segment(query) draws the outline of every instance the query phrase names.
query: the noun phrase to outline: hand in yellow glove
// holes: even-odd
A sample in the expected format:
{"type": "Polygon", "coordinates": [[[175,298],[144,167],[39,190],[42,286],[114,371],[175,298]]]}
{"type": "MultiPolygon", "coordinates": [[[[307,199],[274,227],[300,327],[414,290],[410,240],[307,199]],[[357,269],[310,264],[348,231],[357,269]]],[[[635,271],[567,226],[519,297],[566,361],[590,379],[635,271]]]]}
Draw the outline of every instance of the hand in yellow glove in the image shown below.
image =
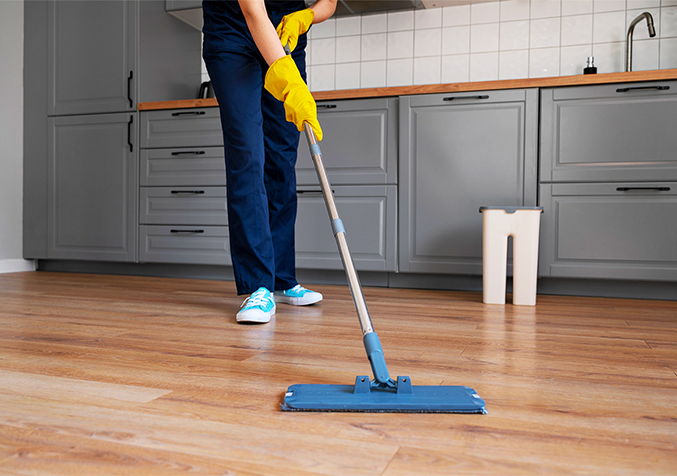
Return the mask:
{"type": "Polygon", "coordinates": [[[283,101],[286,114],[286,120],[295,124],[299,131],[304,131],[303,123],[308,122],[312,128],[318,141],[322,141],[322,132],[317,117],[317,109],[315,101],[300,74],[298,69],[291,56],[287,55],[276,60],[269,68],[265,78],[264,86],[276,99],[283,101]]]}
{"type": "Polygon", "coordinates": [[[311,25],[315,17],[315,11],[311,9],[305,9],[284,16],[281,21],[276,30],[283,46],[288,44],[291,52],[293,51],[297,44],[299,36],[307,32],[311,25]]]}

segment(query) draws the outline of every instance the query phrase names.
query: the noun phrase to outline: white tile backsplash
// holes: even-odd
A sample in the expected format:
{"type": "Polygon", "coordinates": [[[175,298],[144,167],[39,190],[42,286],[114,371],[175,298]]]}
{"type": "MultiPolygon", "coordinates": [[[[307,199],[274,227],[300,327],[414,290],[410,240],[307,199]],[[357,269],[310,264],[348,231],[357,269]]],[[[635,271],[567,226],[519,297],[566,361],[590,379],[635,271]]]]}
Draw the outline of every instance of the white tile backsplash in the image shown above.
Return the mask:
{"type": "Polygon", "coordinates": [[[481,53],[498,51],[499,41],[499,23],[490,23],[488,24],[471,25],[470,30],[470,53],[481,53]]]}
{"type": "Polygon", "coordinates": [[[414,36],[414,57],[425,57],[434,56],[438,57],[441,56],[442,46],[442,28],[430,29],[416,30],[414,36]]]}
{"type": "Polygon", "coordinates": [[[361,16],[350,16],[348,17],[342,17],[336,19],[336,36],[352,36],[361,34],[361,16]]]}
{"type": "Polygon", "coordinates": [[[336,58],[336,63],[342,63],[359,62],[361,54],[361,36],[348,36],[344,37],[336,37],[336,50],[335,54],[336,58]]]}
{"type": "Polygon", "coordinates": [[[457,6],[442,7],[442,15],[443,27],[470,25],[470,5],[459,5],[457,6]]]}
{"type": "Polygon", "coordinates": [[[644,10],[653,14],[657,32],[656,39],[649,39],[645,21],[637,25],[634,36],[633,70],[677,68],[677,0],[498,0],[423,10],[393,12],[331,19],[311,28],[307,53],[308,80],[312,90],[345,89],[506,79],[582,74],[588,56],[594,56],[599,73],[624,71],[625,67],[625,37],[629,23],[644,10]]]}
{"type": "Polygon", "coordinates": [[[606,43],[624,41],[625,39],[625,18],[626,16],[624,11],[619,12],[597,13],[593,14],[593,43],[606,43]]]}
{"type": "Polygon", "coordinates": [[[562,11],[561,12],[562,16],[589,14],[593,13],[593,0],[564,0],[561,7],[562,11]]]}
{"type": "Polygon", "coordinates": [[[442,56],[441,75],[441,83],[447,83],[465,82],[469,81],[469,54],[462,55],[442,56]]]}
{"type": "Polygon", "coordinates": [[[473,3],[471,6],[470,20],[472,25],[484,23],[494,23],[499,21],[500,17],[500,2],[490,2],[486,3],[473,3]]]}
{"type": "Polygon", "coordinates": [[[442,55],[461,54],[468,54],[470,50],[470,26],[459,26],[455,27],[443,28],[442,33],[442,55]]]}
{"type": "Polygon", "coordinates": [[[498,52],[494,52],[490,53],[482,53],[470,55],[470,81],[489,81],[498,79],[498,69],[499,65],[498,56],[498,52]]]}
{"type": "Polygon", "coordinates": [[[441,57],[439,56],[416,58],[414,58],[414,85],[435,84],[439,84],[441,81],[441,57]]]}
{"type": "Polygon", "coordinates": [[[376,34],[362,35],[361,40],[361,61],[386,60],[387,42],[387,35],[383,33],[376,34]]]}
{"type": "Polygon", "coordinates": [[[528,77],[529,67],[529,50],[517,50],[515,51],[501,51],[499,54],[499,79],[518,79],[528,77]]]}
{"type": "Polygon", "coordinates": [[[529,71],[529,77],[535,78],[538,77],[546,77],[559,76],[560,62],[560,48],[545,48],[543,49],[538,49],[530,50],[529,71]]]}
{"type": "Polygon", "coordinates": [[[593,14],[587,14],[585,15],[578,15],[562,17],[561,22],[561,46],[585,45],[589,45],[592,43],[593,31],[593,14]]]}
{"type": "Polygon", "coordinates": [[[408,30],[410,31],[392,32],[387,34],[387,59],[399,59],[412,58],[414,50],[414,30],[408,30]]]}
{"type": "Polygon", "coordinates": [[[592,45],[588,44],[586,45],[570,46],[562,47],[560,50],[560,75],[565,76],[583,74],[583,70],[587,65],[587,58],[592,55],[592,45]]]}
{"type": "Polygon", "coordinates": [[[383,61],[379,61],[361,62],[360,80],[360,88],[369,88],[386,87],[386,60],[383,61]]]}
{"type": "Polygon", "coordinates": [[[387,14],[383,13],[379,14],[366,15],[362,16],[362,34],[385,33],[387,30],[387,14]]]}
{"type": "Polygon", "coordinates": [[[670,38],[666,39],[661,39],[659,48],[660,52],[659,65],[661,69],[677,68],[677,38],[670,38]]]}
{"type": "Polygon", "coordinates": [[[530,17],[530,0],[504,0],[500,2],[500,22],[523,20],[528,20],[530,17]]]}
{"type": "Polygon", "coordinates": [[[403,12],[389,12],[387,18],[387,31],[389,32],[410,30],[414,29],[414,11],[405,11],[403,12]]]}
{"type": "Polygon", "coordinates": [[[529,49],[530,27],[530,22],[527,20],[521,21],[505,22],[500,24],[500,39],[499,46],[501,51],[511,50],[529,49]]]}
{"type": "Polygon", "coordinates": [[[561,0],[531,0],[531,5],[530,18],[535,19],[553,17],[559,17],[561,14],[561,0]]]}
{"type": "Polygon", "coordinates": [[[335,76],[335,85],[336,89],[356,89],[360,88],[360,62],[354,63],[344,63],[336,65],[335,76]]]}
{"type": "Polygon", "coordinates": [[[386,87],[405,86],[409,86],[413,84],[413,58],[406,58],[402,59],[387,60],[386,83],[386,87]]]}
{"type": "Polygon", "coordinates": [[[559,46],[560,42],[560,17],[555,18],[537,19],[531,20],[530,27],[530,48],[542,48],[559,46]]]}

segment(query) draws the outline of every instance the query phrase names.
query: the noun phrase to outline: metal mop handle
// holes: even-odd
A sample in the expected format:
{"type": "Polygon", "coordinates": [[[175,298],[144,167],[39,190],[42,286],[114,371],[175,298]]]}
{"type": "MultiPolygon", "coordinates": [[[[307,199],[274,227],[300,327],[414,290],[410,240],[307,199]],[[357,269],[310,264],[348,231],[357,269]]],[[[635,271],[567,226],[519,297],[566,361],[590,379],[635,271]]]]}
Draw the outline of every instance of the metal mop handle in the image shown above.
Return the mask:
{"type": "Polygon", "coordinates": [[[336,206],[329,181],[322,160],[320,148],[309,123],[305,122],[304,128],[312,159],[316,170],[336,241],[338,246],[339,252],[347,277],[349,286],[363,333],[363,339],[367,354],[370,360],[375,379],[380,386],[392,387],[396,385],[390,377],[388,372],[379,338],[373,329],[360,283],[347,243],[345,231],[336,206]]]}
{"type": "Polygon", "coordinates": [[[361,287],[347,243],[345,231],[336,206],[327,174],[322,161],[321,152],[311,127],[306,121],[304,127],[311,154],[323,194],[342,262],[348,279],[348,283],[362,329],[363,334],[374,332],[364,296],[361,287]]]}

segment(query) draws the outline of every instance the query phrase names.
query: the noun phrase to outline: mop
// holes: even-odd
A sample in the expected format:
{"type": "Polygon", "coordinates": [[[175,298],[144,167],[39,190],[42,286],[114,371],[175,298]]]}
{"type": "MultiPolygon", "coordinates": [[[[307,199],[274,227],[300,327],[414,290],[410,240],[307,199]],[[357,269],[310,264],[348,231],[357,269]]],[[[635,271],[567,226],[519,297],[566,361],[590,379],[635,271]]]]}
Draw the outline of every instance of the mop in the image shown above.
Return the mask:
{"type": "Polygon", "coordinates": [[[478,396],[474,389],[464,386],[423,386],[413,385],[409,376],[399,376],[396,381],[390,377],[378,335],[374,332],[360,283],[348,248],[344,226],[339,216],[325,168],[322,161],[321,151],[310,125],[305,121],[304,128],[312,159],[316,170],[338,248],[363,333],[363,341],[373,374],[373,380],[368,376],[357,376],[354,385],[319,384],[296,384],[288,388],[282,404],[282,411],[358,412],[465,413],[487,414],[484,400],[478,396]]]}

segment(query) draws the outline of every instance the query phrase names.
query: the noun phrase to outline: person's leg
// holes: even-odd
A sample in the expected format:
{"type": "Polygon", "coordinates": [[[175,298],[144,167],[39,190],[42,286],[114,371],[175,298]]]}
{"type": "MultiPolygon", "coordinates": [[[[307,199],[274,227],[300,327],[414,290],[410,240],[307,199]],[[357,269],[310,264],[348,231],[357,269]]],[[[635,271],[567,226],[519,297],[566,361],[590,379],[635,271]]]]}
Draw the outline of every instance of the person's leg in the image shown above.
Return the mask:
{"type": "Polygon", "coordinates": [[[227,182],[227,199],[231,253],[238,294],[250,294],[263,287],[272,292],[275,286],[274,279],[275,268],[272,241],[269,224],[268,202],[264,179],[264,152],[263,119],[261,108],[261,96],[263,89],[263,66],[259,59],[244,52],[221,52],[204,58],[219,104],[223,132],[227,182]]]}
{"type": "MultiPolygon", "coordinates": [[[[307,305],[322,301],[322,295],[299,286],[296,279],[294,235],[297,210],[297,200],[295,167],[300,135],[295,125],[286,121],[283,103],[275,99],[265,90],[262,98],[266,159],[266,164],[264,169],[270,220],[270,226],[275,255],[275,299],[280,302],[296,305],[307,305]]],[[[302,76],[305,80],[305,37],[302,37],[292,55],[302,76]]]]}

